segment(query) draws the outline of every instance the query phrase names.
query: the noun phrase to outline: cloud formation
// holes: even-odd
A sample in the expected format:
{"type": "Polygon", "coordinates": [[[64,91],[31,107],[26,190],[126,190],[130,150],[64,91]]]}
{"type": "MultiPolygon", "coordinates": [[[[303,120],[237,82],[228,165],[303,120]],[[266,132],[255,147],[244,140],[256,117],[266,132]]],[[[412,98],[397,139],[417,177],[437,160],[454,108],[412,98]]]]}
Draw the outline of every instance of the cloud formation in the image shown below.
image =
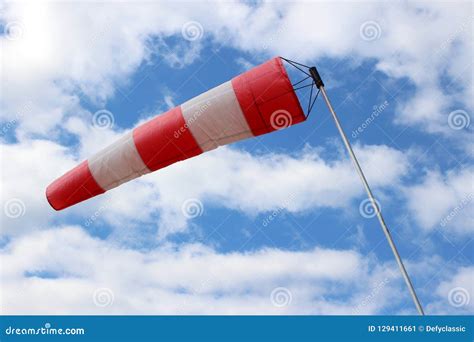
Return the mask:
{"type": "Polygon", "coordinates": [[[472,169],[468,168],[458,171],[451,171],[444,174],[437,172],[428,172],[420,184],[417,184],[407,188],[405,192],[408,206],[414,218],[420,227],[427,231],[438,229],[450,236],[458,234],[466,235],[472,233],[473,229],[474,197],[474,193],[473,184],[474,174],[472,169]]]}
{"type": "Polygon", "coordinates": [[[354,250],[337,250],[317,247],[306,251],[287,251],[275,249],[264,249],[250,253],[235,252],[223,254],[201,244],[170,246],[147,252],[121,248],[91,237],[78,227],[58,227],[50,230],[34,233],[16,240],[2,249],[2,314],[273,314],[336,314],[375,313],[394,300],[401,284],[393,270],[394,264],[378,265],[354,250]]]}
{"type": "MultiPolygon", "coordinates": [[[[247,152],[228,147],[224,147],[169,167],[131,182],[98,197],[57,214],[48,206],[43,190],[55,178],[81,161],[85,149],[88,153],[91,141],[112,140],[122,133],[104,131],[100,134],[81,123],[76,123],[76,132],[83,132],[88,137],[82,137],[81,141],[89,141],[75,154],[70,154],[66,148],[58,144],[44,140],[28,141],[16,144],[2,145],[4,158],[10,161],[3,166],[3,205],[15,198],[22,201],[28,214],[20,217],[2,217],[3,234],[19,234],[23,227],[35,227],[42,224],[46,226],[57,218],[67,218],[69,214],[89,218],[99,211],[98,219],[119,227],[119,222],[132,224],[152,222],[154,216],[159,215],[159,237],[164,238],[167,234],[185,231],[190,218],[183,210],[183,204],[190,199],[197,199],[204,207],[200,210],[206,210],[206,205],[236,210],[251,216],[278,209],[296,213],[316,208],[348,209],[355,199],[363,199],[363,188],[349,159],[343,153],[332,160],[326,160],[321,156],[322,150],[307,148],[294,155],[269,153],[255,156],[247,152]],[[35,170],[35,176],[31,177],[31,170],[35,170]]],[[[378,190],[393,189],[409,171],[409,155],[383,145],[357,146],[356,151],[373,186],[378,190]]]]}
{"type": "MultiPolygon", "coordinates": [[[[150,175],[62,213],[54,213],[44,199],[44,190],[50,181],[125,132],[130,126],[97,131],[91,127],[93,116],[83,103],[99,109],[119,93],[127,97],[131,78],[144,64],[165,63],[178,69],[197,60],[204,45],[232,47],[243,53],[239,63],[246,66],[277,54],[307,62],[330,60],[337,66],[321,70],[333,86],[340,84],[339,61],[346,60],[344,73],[363,63],[370,63],[388,79],[382,83],[397,105],[394,122],[401,127],[423,132],[472,157],[471,121],[472,109],[472,11],[470,2],[344,3],[301,2],[207,3],[92,3],[36,1],[3,3],[0,22],[6,29],[1,36],[2,90],[0,101],[2,128],[2,238],[2,300],[2,313],[314,313],[379,313],[398,305],[402,286],[392,275],[393,264],[378,262],[355,251],[320,247],[296,252],[265,248],[251,253],[220,253],[206,245],[168,245],[146,252],[125,247],[113,239],[99,240],[85,233],[91,222],[102,221],[109,229],[132,235],[142,226],[158,226],[162,240],[171,234],[186,231],[190,218],[181,212],[185,200],[198,199],[206,212],[208,206],[218,206],[250,215],[282,208],[293,213],[328,207],[343,211],[362,198],[363,191],[348,159],[341,154],[329,159],[322,150],[307,149],[291,154],[275,153],[257,154],[226,147],[150,175]],[[461,121],[454,121],[454,113],[461,114],[461,121]],[[334,17],[345,25],[333,25],[334,17]],[[74,221],[75,227],[64,227],[74,221]]],[[[410,150],[368,144],[357,146],[357,152],[378,197],[403,187],[408,209],[426,235],[441,226],[463,240],[472,227],[472,170],[460,164],[447,171],[429,170],[420,182],[404,183],[412,175],[410,150]]],[[[460,307],[445,304],[452,290],[460,287],[472,295],[472,267],[461,267],[436,286],[436,300],[429,308],[434,312],[472,312],[472,301],[460,307]]]]}

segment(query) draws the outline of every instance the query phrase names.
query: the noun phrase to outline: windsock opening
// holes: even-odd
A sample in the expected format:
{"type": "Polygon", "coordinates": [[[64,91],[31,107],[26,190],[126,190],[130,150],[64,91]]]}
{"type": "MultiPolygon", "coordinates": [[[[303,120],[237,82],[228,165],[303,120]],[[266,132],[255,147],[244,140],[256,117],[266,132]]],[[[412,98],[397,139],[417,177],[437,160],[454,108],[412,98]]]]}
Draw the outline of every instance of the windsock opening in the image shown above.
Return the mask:
{"type": "Polygon", "coordinates": [[[91,173],[88,165],[88,161],[85,161],[80,164],[56,180],[47,187],[46,192],[46,196],[49,203],[55,210],[61,210],[75,204],[105,192],[96,181],[91,173]]]}

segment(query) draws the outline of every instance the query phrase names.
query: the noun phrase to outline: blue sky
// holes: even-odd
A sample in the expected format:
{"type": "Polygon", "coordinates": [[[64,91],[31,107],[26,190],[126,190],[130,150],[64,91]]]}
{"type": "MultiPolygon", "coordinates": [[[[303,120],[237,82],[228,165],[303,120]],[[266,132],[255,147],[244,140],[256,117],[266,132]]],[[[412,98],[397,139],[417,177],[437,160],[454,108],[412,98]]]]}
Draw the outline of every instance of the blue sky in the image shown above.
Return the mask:
{"type": "MultiPolygon", "coordinates": [[[[364,217],[360,207],[366,196],[321,97],[317,102],[308,121],[281,131],[240,142],[159,171],[62,212],[54,212],[44,200],[45,185],[143,121],[161,113],[277,55],[318,67],[349,139],[353,143],[427,313],[465,314],[473,311],[472,182],[472,33],[468,2],[388,4],[272,3],[184,4],[178,9],[169,3],[66,3],[10,4],[0,18],[3,27],[2,128],[2,312],[26,313],[297,314],[416,314],[387,243],[375,217],[364,217]],[[347,27],[316,29],[299,17],[316,10],[323,20],[338,12],[347,27]],[[98,128],[93,114],[107,109],[114,123],[98,128]],[[199,215],[189,219],[181,209],[187,199],[198,205],[199,215]],[[197,38],[186,33],[190,24],[197,30],[197,38]],[[445,25],[445,32],[433,34],[433,28],[445,25]]],[[[306,106],[308,91],[299,91],[301,103],[306,106]]]]}

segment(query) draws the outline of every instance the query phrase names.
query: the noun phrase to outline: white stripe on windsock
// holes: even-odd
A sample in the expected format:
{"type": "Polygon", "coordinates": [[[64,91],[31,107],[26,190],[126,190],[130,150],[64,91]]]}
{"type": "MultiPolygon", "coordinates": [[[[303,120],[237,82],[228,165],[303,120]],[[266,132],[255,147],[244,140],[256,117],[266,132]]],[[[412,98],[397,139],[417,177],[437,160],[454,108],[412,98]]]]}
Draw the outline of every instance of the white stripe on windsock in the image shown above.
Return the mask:
{"type": "Polygon", "coordinates": [[[136,148],[133,138],[133,132],[131,131],[122,137],[112,145],[102,150],[88,160],[90,170],[94,178],[103,190],[109,190],[129,180],[133,179],[150,172],[142,160],[136,148]]]}
{"type": "Polygon", "coordinates": [[[231,81],[229,81],[206,92],[188,101],[181,105],[182,112],[186,125],[202,150],[206,151],[214,149],[222,145],[227,144],[253,136],[250,128],[241,109],[240,105],[235,94],[231,81]]]}

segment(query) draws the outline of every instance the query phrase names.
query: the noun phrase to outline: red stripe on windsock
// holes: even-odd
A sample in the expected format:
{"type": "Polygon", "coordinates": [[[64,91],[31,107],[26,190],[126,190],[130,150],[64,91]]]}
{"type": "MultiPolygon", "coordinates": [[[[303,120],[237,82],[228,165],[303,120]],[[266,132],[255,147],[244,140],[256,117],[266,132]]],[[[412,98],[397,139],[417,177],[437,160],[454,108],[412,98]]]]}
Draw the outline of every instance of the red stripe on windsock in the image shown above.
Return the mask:
{"type": "Polygon", "coordinates": [[[280,113],[280,119],[284,119],[285,114],[288,113],[289,122],[288,126],[305,121],[305,116],[287,73],[283,65],[280,57],[276,57],[232,79],[232,85],[242,110],[249,126],[255,136],[271,132],[284,127],[280,127],[277,120],[280,113]]]}
{"type": "Polygon", "coordinates": [[[97,183],[91,173],[87,161],[85,161],[80,164],[56,180],[47,187],[46,194],[47,199],[51,206],[56,210],[60,210],[85,200],[105,192],[97,183]]]}
{"type": "Polygon", "coordinates": [[[203,152],[197,143],[184,120],[180,107],[176,107],[163,114],[158,116],[138,127],[133,132],[133,136],[136,148],[146,166],[152,171],[162,168],[174,163],[200,154],[203,152]]]}

